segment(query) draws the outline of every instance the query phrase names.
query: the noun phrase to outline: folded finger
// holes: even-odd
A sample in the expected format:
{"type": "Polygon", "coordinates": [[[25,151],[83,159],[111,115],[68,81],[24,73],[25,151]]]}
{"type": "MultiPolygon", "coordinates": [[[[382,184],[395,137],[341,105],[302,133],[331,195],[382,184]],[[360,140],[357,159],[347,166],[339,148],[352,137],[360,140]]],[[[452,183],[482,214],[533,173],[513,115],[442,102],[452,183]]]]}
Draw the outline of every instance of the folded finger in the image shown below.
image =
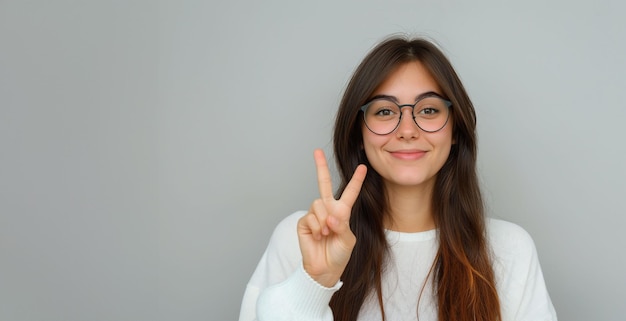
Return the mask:
{"type": "Polygon", "coordinates": [[[314,215],[319,223],[320,227],[320,233],[323,235],[328,235],[330,231],[326,223],[328,217],[328,213],[326,207],[322,199],[318,199],[313,202],[309,211],[314,215]]]}
{"type": "Polygon", "coordinates": [[[308,214],[301,218],[298,225],[299,229],[299,233],[310,234],[313,238],[317,240],[321,239],[322,235],[321,231],[322,229],[321,225],[318,219],[313,212],[308,214]]]}

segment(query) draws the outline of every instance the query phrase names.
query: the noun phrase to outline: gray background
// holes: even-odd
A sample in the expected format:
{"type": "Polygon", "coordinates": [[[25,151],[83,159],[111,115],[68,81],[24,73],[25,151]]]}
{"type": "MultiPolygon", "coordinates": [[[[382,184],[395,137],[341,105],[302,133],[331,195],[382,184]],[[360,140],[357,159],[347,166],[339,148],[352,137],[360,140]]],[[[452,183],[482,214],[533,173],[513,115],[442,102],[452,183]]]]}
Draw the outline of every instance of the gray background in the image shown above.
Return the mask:
{"type": "Polygon", "coordinates": [[[0,321],[41,320],[236,320],[243,291],[277,221],[296,210],[307,208],[317,192],[312,152],[318,146],[330,151],[330,136],[335,110],[349,76],[365,53],[386,35],[397,32],[431,37],[439,43],[458,70],[478,110],[480,143],[480,174],[490,214],[525,226],[536,241],[547,284],[561,320],[622,320],[626,314],[625,202],[626,192],[625,96],[626,78],[626,3],[617,1],[239,1],[0,1],[0,321]]]}

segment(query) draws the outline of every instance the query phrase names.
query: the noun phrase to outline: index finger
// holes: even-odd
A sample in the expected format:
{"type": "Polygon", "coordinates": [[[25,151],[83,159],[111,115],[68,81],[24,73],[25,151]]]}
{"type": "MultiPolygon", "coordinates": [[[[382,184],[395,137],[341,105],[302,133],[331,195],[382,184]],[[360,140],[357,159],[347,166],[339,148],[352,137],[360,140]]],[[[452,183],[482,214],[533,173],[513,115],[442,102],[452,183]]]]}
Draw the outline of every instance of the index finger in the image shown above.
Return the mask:
{"type": "Polygon", "coordinates": [[[326,201],[327,200],[335,200],[334,198],[332,186],[332,181],[324,152],[320,149],[316,149],[314,152],[314,157],[317,171],[318,185],[321,199],[326,201]]]}

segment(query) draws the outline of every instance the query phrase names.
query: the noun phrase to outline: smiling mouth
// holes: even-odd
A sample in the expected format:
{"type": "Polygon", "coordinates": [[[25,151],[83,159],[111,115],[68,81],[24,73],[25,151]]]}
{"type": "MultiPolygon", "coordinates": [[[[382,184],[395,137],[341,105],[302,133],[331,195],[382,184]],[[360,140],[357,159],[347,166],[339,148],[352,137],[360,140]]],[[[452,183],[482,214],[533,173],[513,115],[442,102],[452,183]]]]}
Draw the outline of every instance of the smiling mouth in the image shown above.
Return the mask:
{"type": "Polygon", "coordinates": [[[391,155],[395,158],[403,160],[416,160],[422,158],[426,153],[426,151],[422,151],[416,150],[414,151],[400,151],[390,152],[391,155]]]}

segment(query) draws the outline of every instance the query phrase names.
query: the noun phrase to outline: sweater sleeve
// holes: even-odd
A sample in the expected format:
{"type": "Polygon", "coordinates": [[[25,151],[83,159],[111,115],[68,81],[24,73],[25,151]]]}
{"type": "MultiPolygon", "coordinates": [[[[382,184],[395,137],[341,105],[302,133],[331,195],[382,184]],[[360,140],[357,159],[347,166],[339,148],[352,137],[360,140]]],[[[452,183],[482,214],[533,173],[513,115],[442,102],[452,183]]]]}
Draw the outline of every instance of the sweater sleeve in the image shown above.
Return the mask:
{"type": "Polygon", "coordinates": [[[259,321],[327,321],[333,321],[333,316],[329,304],[332,295],[341,287],[342,283],[338,282],[333,288],[327,288],[314,281],[306,272],[302,266],[297,270],[285,281],[276,285],[269,287],[262,292],[257,302],[257,316],[259,321]]]}
{"type": "Polygon", "coordinates": [[[298,243],[296,226],[299,219],[306,212],[296,212],[286,218],[278,224],[262,257],[246,288],[241,307],[239,321],[249,321],[312,320],[333,320],[332,313],[328,304],[332,296],[341,286],[341,281],[331,288],[327,288],[314,281],[306,272],[302,266],[302,259],[298,243]]]}

